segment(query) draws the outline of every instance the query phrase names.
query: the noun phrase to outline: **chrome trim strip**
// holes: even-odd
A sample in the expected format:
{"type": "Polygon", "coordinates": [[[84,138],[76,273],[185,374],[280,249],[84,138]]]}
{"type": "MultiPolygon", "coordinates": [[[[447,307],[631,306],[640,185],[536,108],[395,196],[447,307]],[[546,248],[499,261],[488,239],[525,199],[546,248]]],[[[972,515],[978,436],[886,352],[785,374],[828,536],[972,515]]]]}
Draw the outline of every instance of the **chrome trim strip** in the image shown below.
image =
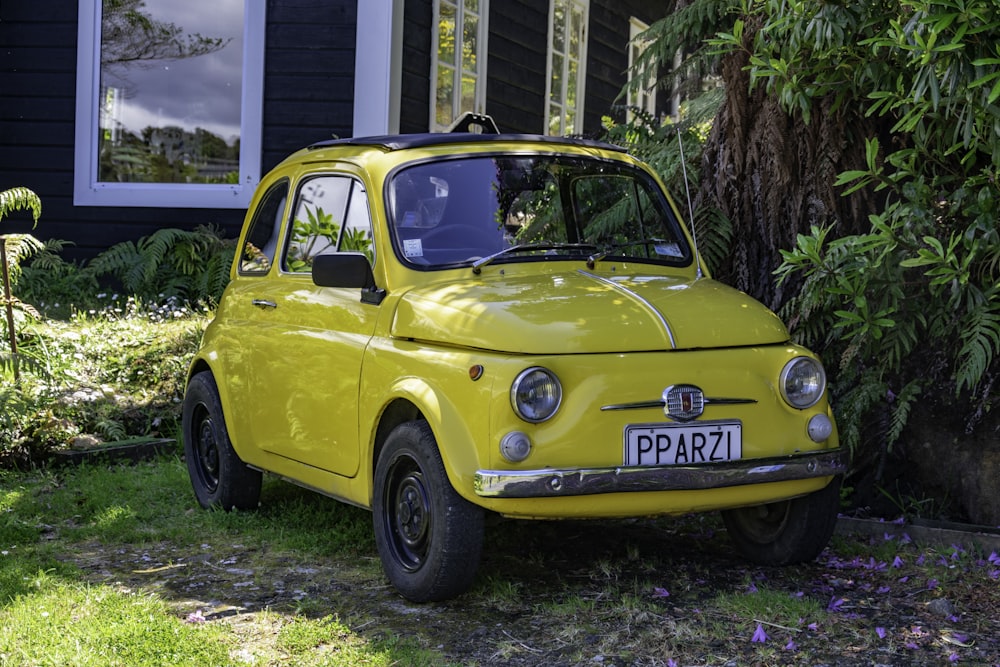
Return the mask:
{"type": "MultiPolygon", "coordinates": [[[[641,409],[645,409],[657,407],[661,408],[665,406],[664,400],[651,400],[630,403],[614,404],[607,405],[600,407],[601,411],[611,411],[641,409]]],[[[723,405],[756,404],[758,399],[725,398],[715,398],[705,397],[704,401],[705,405],[723,405]]]]}
{"type": "Polygon", "coordinates": [[[621,467],[582,469],[543,469],[516,471],[480,470],[475,473],[474,492],[481,497],[502,498],[527,498],[558,497],[625,492],[643,492],[710,489],[745,485],[799,480],[844,474],[847,470],[848,454],[845,448],[784,456],[685,466],[621,467]]]}
{"type": "Polygon", "coordinates": [[[669,342],[671,349],[677,349],[677,345],[671,328],[664,315],[647,300],[635,292],[611,280],[595,274],[579,269],[578,273],[602,283],[606,284],[624,293],[634,299],[653,313],[660,322],[669,342]]]}

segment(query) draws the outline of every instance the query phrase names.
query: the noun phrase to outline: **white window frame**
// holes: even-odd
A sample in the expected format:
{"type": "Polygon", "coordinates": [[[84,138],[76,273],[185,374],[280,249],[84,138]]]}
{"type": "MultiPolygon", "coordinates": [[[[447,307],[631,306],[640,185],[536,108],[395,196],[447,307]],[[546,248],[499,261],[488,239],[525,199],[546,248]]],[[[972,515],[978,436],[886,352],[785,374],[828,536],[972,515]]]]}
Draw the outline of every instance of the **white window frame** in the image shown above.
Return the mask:
{"type": "Polygon", "coordinates": [[[249,204],[254,190],[260,179],[266,3],[259,0],[244,0],[242,105],[241,112],[239,180],[237,184],[121,183],[98,181],[98,131],[100,99],[101,0],[79,0],[78,19],[78,48],[74,180],[74,206],[122,206],[188,208],[246,208],[249,204]]]}
{"type": "MultiPolygon", "coordinates": [[[[627,102],[627,120],[632,121],[636,115],[634,107],[646,112],[656,118],[656,88],[650,85],[650,80],[654,75],[648,68],[639,73],[634,70],[637,49],[640,54],[648,48],[649,42],[639,36],[650,27],[646,23],[635,17],[630,17],[630,30],[628,47],[628,76],[629,92],[627,102]],[[631,89],[633,82],[638,83],[642,89],[631,89]]],[[[655,86],[655,78],[652,82],[655,86]]]]}
{"type": "Polygon", "coordinates": [[[454,70],[453,79],[452,122],[447,125],[437,124],[437,81],[439,44],[440,0],[433,0],[433,8],[430,80],[430,105],[429,128],[432,132],[445,131],[466,112],[485,114],[488,51],[489,19],[489,0],[479,0],[479,25],[476,56],[477,72],[468,72],[463,69],[461,55],[463,47],[465,5],[464,0],[451,0],[456,7],[456,49],[458,65],[454,70]],[[474,109],[461,109],[461,83],[464,75],[472,76],[475,80],[474,109]]]}
{"type": "MultiPolygon", "coordinates": [[[[577,81],[575,117],[578,127],[573,128],[573,134],[583,134],[583,116],[585,108],[586,68],[589,33],[589,0],[552,0],[549,4],[548,37],[546,60],[546,84],[543,134],[550,134],[552,98],[552,82],[555,28],[554,28],[556,3],[564,3],[567,7],[567,23],[565,33],[566,45],[570,42],[571,15],[573,7],[579,8],[583,14],[582,31],[579,41],[580,47],[577,81]]],[[[568,69],[569,61],[568,54],[563,54],[562,88],[558,104],[561,110],[557,136],[566,135],[565,111],[568,94],[568,69]]]]}

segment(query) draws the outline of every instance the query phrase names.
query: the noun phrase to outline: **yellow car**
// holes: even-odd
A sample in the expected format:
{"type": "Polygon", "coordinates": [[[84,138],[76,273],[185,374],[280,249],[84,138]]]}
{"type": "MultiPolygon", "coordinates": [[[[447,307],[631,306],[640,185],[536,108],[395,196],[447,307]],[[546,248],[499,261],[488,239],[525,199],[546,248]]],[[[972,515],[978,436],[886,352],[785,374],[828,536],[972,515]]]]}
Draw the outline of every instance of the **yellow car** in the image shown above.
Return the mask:
{"type": "Polygon", "coordinates": [[[593,141],[519,135],[455,133],[358,138],[317,143],[290,156],[263,179],[248,211],[229,285],[190,368],[183,412],[184,451],[196,497],[203,507],[256,508],[264,471],[373,512],[376,543],[386,575],[402,595],[413,601],[442,600],[470,588],[480,560],[486,512],[521,518],[635,517],[719,510],[735,546],[755,563],[782,564],[812,559],[826,546],[837,518],[839,479],[848,465],[827,400],[824,368],[814,354],[792,343],[780,319],[751,298],[710,278],[674,205],[654,172],[616,146],[593,141]]]}

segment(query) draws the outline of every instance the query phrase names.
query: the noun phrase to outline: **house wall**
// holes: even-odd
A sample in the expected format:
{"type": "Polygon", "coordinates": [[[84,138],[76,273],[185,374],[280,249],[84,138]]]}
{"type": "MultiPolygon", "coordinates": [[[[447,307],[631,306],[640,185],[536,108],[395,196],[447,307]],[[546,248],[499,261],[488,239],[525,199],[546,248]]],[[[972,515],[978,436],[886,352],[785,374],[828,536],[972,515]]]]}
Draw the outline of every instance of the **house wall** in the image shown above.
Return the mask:
{"type": "Polygon", "coordinates": [[[430,126],[430,77],[432,38],[433,6],[431,0],[405,0],[403,12],[403,35],[400,92],[400,133],[426,132],[430,126]]]}
{"type": "MultiPolygon", "coordinates": [[[[43,214],[34,234],[41,239],[56,238],[74,242],[63,255],[69,260],[89,258],[113,244],[146,236],[163,227],[191,228],[201,224],[217,224],[228,237],[237,235],[245,213],[240,209],[213,209],[73,206],[73,185],[78,6],[76,1],[1,0],[0,7],[0,189],[28,186],[42,198],[43,214]]],[[[266,172],[290,152],[315,141],[352,134],[356,40],[365,41],[357,32],[358,0],[267,0],[261,172],[266,172]]],[[[504,132],[543,133],[549,0],[494,0],[490,2],[486,108],[504,132]]],[[[601,116],[608,114],[626,79],[628,26],[630,15],[651,23],[664,11],[660,0],[591,0],[584,133],[593,137],[601,132],[601,116]]],[[[430,113],[430,76],[433,11],[431,0],[404,0],[400,85],[400,132],[427,131],[430,113]]],[[[30,219],[18,213],[3,221],[3,232],[31,232],[30,219]]]]}
{"type": "MultiPolygon", "coordinates": [[[[73,182],[78,3],[74,2],[34,2],[30,0],[4,0],[0,5],[0,190],[16,186],[30,187],[42,198],[42,217],[33,231],[28,217],[18,213],[3,221],[3,232],[30,232],[40,239],[58,238],[75,243],[62,254],[67,260],[89,258],[117,242],[138,239],[164,227],[192,228],[201,224],[215,224],[231,237],[239,233],[245,211],[238,209],[189,209],[73,206],[73,182]]],[[[354,54],[357,0],[268,0],[261,169],[266,172],[289,153],[312,142],[338,136],[351,136],[353,112],[354,54]]]]}
{"type": "Polygon", "coordinates": [[[584,121],[584,132],[591,136],[601,131],[601,116],[609,115],[618,122],[625,122],[625,109],[613,107],[625,103],[617,98],[627,80],[628,56],[627,45],[630,33],[629,19],[634,16],[648,25],[663,17],[665,3],[660,0],[613,0],[608,2],[590,1],[590,32],[588,42],[587,75],[584,121]]]}
{"type": "MultiPolygon", "coordinates": [[[[494,0],[490,3],[486,101],[486,110],[503,132],[545,133],[544,123],[549,10],[550,0],[494,0]]],[[[602,133],[602,116],[611,114],[617,121],[624,121],[624,110],[612,110],[627,79],[629,20],[633,16],[649,24],[662,17],[664,9],[662,0],[590,0],[587,75],[583,135],[597,137],[602,133]]],[[[405,23],[401,107],[401,131],[425,132],[429,126],[430,56],[433,13],[431,0],[405,0],[404,19],[405,23]]]]}

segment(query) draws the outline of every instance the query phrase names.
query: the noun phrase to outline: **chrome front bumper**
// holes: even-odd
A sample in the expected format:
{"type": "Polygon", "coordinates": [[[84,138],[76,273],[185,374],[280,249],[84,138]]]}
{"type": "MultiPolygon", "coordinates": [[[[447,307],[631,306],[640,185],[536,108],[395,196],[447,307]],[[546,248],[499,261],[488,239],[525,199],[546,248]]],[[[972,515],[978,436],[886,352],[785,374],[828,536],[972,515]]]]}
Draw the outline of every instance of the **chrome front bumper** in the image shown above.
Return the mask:
{"type": "Polygon", "coordinates": [[[556,497],[626,492],[690,490],[701,490],[755,484],[798,480],[844,474],[847,470],[848,454],[844,448],[777,457],[686,466],[626,467],[579,469],[545,469],[518,471],[480,470],[475,474],[475,493],[481,497],[514,498],[556,497]]]}

